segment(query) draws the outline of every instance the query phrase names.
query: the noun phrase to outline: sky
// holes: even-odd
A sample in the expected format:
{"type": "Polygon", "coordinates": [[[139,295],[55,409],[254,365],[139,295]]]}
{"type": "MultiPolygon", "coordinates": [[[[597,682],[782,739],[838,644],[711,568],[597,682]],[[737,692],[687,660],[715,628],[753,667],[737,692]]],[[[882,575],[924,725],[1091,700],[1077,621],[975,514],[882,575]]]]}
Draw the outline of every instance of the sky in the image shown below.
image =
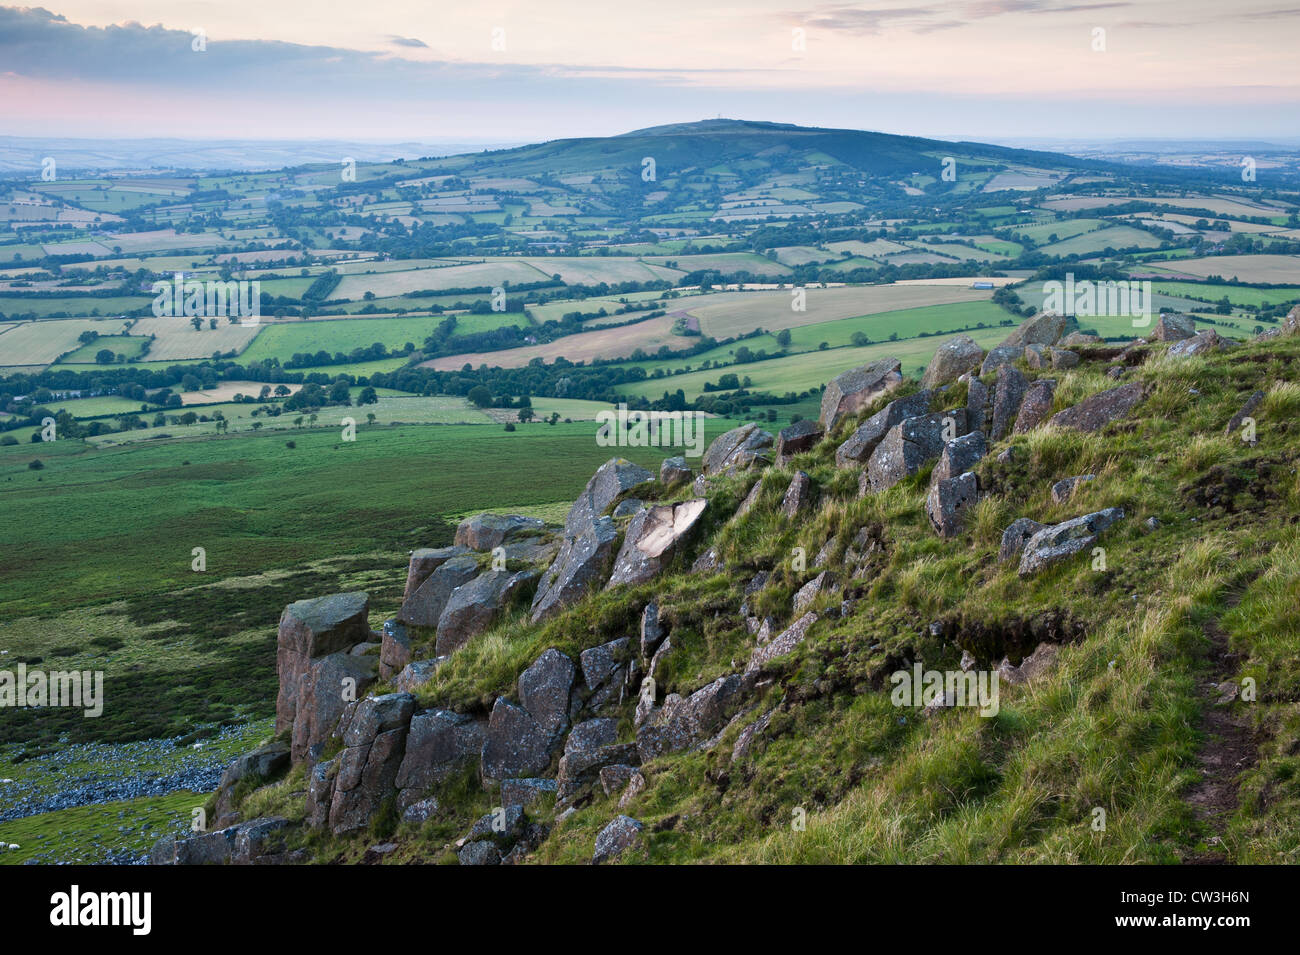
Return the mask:
{"type": "Polygon", "coordinates": [[[55,8],[0,6],[0,134],[40,137],[515,142],[611,135],[648,126],[720,116],[995,142],[1036,137],[1094,141],[1128,138],[1295,138],[1300,127],[1300,0],[955,0],[948,2],[801,3],[797,0],[598,0],[457,0],[56,0],[55,8]]]}

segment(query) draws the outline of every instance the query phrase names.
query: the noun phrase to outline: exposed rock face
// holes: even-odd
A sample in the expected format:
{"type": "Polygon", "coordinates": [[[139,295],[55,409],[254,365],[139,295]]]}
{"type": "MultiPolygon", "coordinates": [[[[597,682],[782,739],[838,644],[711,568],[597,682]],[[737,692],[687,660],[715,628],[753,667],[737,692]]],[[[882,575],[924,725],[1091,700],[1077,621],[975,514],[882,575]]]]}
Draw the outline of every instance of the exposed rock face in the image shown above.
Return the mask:
{"type": "Polygon", "coordinates": [[[396,691],[414,693],[432,679],[440,662],[438,659],[413,661],[404,667],[393,680],[393,684],[396,691]]]}
{"type": "Polygon", "coordinates": [[[460,546],[452,546],[434,549],[426,548],[413,551],[410,557],[407,579],[403,597],[404,603],[436,569],[449,559],[469,553],[468,549],[460,546]]]}
{"type": "Polygon", "coordinates": [[[451,778],[480,757],[486,735],[486,727],[483,721],[447,710],[429,710],[411,717],[404,755],[394,782],[398,790],[398,808],[404,810],[422,800],[430,788],[451,778]]]}
{"type": "Polygon", "coordinates": [[[749,513],[755,505],[762,492],[762,481],[761,477],[753,485],[739,507],[737,509],[735,517],[741,517],[749,513]]]}
{"type": "Polygon", "coordinates": [[[293,725],[299,696],[298,683],[311,661],[367,641],[370,635],[368,623],[369,596],[361,591],[298,601],[287,606],[280,619],[277,641],[277,672],[279,679],[275,729],[278,734],[293,725]]]}
{"type": "Polygon", "coordinates": [[[1300,306],[1296,306],[1291,309],[1281,325],[1281,335],[1292,335],[1300,333],[1300,306]]]}
{"type": "Polygon", "coordinates": [[[481,773],[485,780],[498,780],[511,777],[535,775],[548,769],[551,759],[551,736],[539,727],[537,723],[527,711],[499,697],[492,710],[481,754],[481,773]]]}
{"type": "Polygon", "coordinates": [[[338,767],[329,814],[329,826],[336,836],[363,829],[392,793],[403,756],[409,721],[414,708],[414,699],[408,694],[391,694],[361,700],[344,734],[345,748],[336,760],[338,767]]]}
{"type": "Polygon", "coordinates": [[[1252,416],[1262,402],[1265,396],[1263,391],[1256,390],[1247,400],[1238,412],[1229,420],[1224,432],[1226,437],[1230,437],[1240,429],[1247,418],[1252,416]]]}
{"type": "Polygon", "coordinates": [[[565,755],[598,749],[605,746],[613,745],[617,741],[618,723],[615,719],[597,718],[574,725],[566,740],[564,750],[565,755]]]}
{"type": "Polygon", "coordinates": [[[811,507],[814,494],[811,476],[799,469],[794,475],[787,489],[779,513],[788,518],[793,518],[800,512],[811,507]]]}
{"type": "Polygon", "coordinates": [[[1054,502],[1063,503],[1070,498],[1081,483],[1095,480],[1095,475],[1089,474],[1087,475],[1073,476],[1061,480],[1052,485],[1050,494],[1054,502]]]}
{"type": "Polygon", "coordinates": [[[983,433],[977,430],[960,436],[946,444],[932,473],[931,480],[932,485],[945,480],[955,478],[968,471],[987,454],[987,442],[983,433]]]}
{"type": "Polygon", "coordinates": [[[791,599],[794,614],[800,614],[822,593],[830,591],[836,584],[836,576],[831,571],[823,571],[802,586],[791,599]]]}
{"type": "Polygon", "coordinates": [[[1057,343],[1064,332],[1066,321],[1064,316],[1048,312],[1044,312],[1025,320],[1002,344],[1025,346],[1036,344],[1049,346],[1057,343]]]}
{"type": "Polygon", "coordinates": [[[1029,539],[1035,534],[1048,526],[1027,518],[1019,518],[1011,523],[1005,530],[1002,537],[999,550],[999,560],[1005,562],[1017,557],[1023,550],[1029,539]]]}
{"type": "Polygon", "coordinates": [[[983,349],[968,335],[958,335],[939,346],[931,360],[922,379],[922,387],[930,389],[956,380],[963,374],[979,367],[984,355],[983,349]]]}
{"type": "Polygon", "coordinates": [[[561,758],[557,775],[557,803],[563,805],[571,802],[584,791],[596,783],[603,769],[617,765],[628,766],[639,765],[639,756],[635,744],[628,743],[603,745],[568,751],[561,758]]]}
{"type": "Polygon", "coordinates": [[[540,778],[504,779],[501,784],[501,795],[502,805],[508,807],[513,805],[525,807],[545,797],[547,793],[555,793],[557,788],[555,780],[540,778]]]}
{"type": "Polygon", "coordinates": [[[824,435],[824,431],[815,421],[804,419],[781,430],[778,434],[775,450],[778,462],[784,464],[794,455],[810,449],[818,443],[824,435]]]}
{"type": "Polygon", "coordinates": [[[612,519],[603,513],[623,494],[653,479],[650,472],[624,459],[614,458],[601,466],[570,509],[565,523],[564,540],[555,559],[542,578],[532,603],[532,621],[536,623],[553,615],[580,598],[604,580],[609,571],[619,533],[612,519]]]}
{"type": "Polygon", "coordinates": [[[394,618],[384,623],[379,660],[379,675],[381,679],[388,680],[401,671],[412,661],[412,650],[406,627],[394,618]]]}
{"type": "Polygon", "coordinates": [[[1125,417],[1142,401],[1144,394],[1142,385],[1136,381],[1095,395],[1053,416],[1049,423],[1054,426],[1089,432],[1095,432],[1111,421],[1125,417]]]}
{"type": "Polygon", "coordinates": [[[576,676],[576,669],[570,658],[552,648],[542,653],[520,676],[518,683],[519,698],[523,707],[542,730],[555,740],[569,727],[570,696],[576,676]]]}
{"type": "Polygon", "coordinates": [[[291,735],[291,753],[293,761],[315,760],[350,702],[362,696],[376,678],[376,658],[357,656],[344,652],[339,652],[311,661],[306,672],[298,678],[295,713],[291,735]]]}
{"type": "Polygon", "coordinates": [[[624,637],[583,651],[580,655],[580,663],[586,688],[591,695],[587,701],[587,708],[596,713],[605,706],[620,703],[632,653],[632,638],[624,637]]]}
{"type": "Polygon", "coordinates": [[[542,578],[532,604],[532,622],[537,623],[557,613],[595,588],[608,572],[614,556],[614,549],[619,535],[612,518],[600,517],[593,522],[589,529],[573,537],[566,537],[555,560],[542,578]]]}
{"type": "Polygon", "coordinates": [[[942,452],[946,436],[955,437],[967,433],[965,407],[906,419],[891,429],[872,454],[867,467],[868,480],[873,491],[880,492],[917,473],[924,465],[933,460],[942,452]]]}
{"type": "Polygon", "coordinates": [[[987,385],[978,378],[972,375],[968,382],[967,415],[967,423],[971,430],[983,432],[991,425],[992,405],[990,392],[987,385]]]}
{"type": "Polygon", "coordinates": [[[1155,340],[1170,342],[1179,341],[1193,337],[1196,333],[1195,322],[1190,317],[1180,313],[1162,313],[1150,337],[1155,340]]]}
{"type": "Polygon", "coordinates": [[[978,482],[974,473],[966,472],[955,477],[943,479],[931,485],[926,502],[926,512],[933,528],[941,537],[950,538],[957,536],[963,530],[966,513],[978,500],[978,482]]]}
{"type": "Polygon", "coordinates": [[[1059,348],[1050,348],[1050,364],[1053,369],[1068,369],[1078,366],[1080,362],[1080,356],[1075,352],[1070,350],[1059,348]]]}
{"type": "Polygon", "coordinates": [[[1026,345],[1024,352],[1024,357],[1029,368],[1036,370],[1041,370],[1050,366],[1050,352],[1047,346],[1036,344],[1026,345]]]}
{"type": "Polygon", "coordinates": [[[1025,348],[1021,345],[1008,345],[1004,344],[996,346],[990,350],[980,366],[979,375],[982,377],[994,372],[1004,364],[1012,364],[1023,356],[1025,348]]]}
{"type": "Polygon", "coordinates": [[[924,390],[912,395],[892,401],[857,428],[836,451],[836,464],[840,467],[846,467],[865,462],[890,430],[906,419],[927,414],[933,392],[924,390]]]}
{"type": "Polygon", "coordinates": [[[1056,381],[1051,379],[1038,379],[1031,384],[1026,391],[1013,428],[1014,435],[1024,433],[1038,426],[1051,412],[1056,381]]]}
{"type": "Polygon", "coordinates": [[[1060,340],[1059,345],[1068,348],[1102,343],[1103,339],[1099,336],[1095,334],[1078,331],[1070,333],[1060,340]]]}
{"type": "Polygon", "coordinates": [[[640,843],[643,824],[637,820],[621,814],[603,828],[597,837],[592,862],[598,865],[615,858],[640,843]]]}
{"type": "Polygon", "coordinates": [[[284,833],[290,824],[283,818],[274,817],[257,819],[179,840],[169,836],[159,840],[150,853],[150,865],[217,865],[282,864],[302,861],[302,852],[285,852],[284,833]]]}
{"type": "Polygon", "coordinates": [[[411,626],[430,628],[435,627],[447,603],[455,589],[467,583],[479,574],[477,559],[467,551],[441,562],[404,602],[397,616],[398,621],[411,626]]]}
{"type": "Polygon", "coordinates": [[[1228,346],[1229,342],[1212,329],[1207,329],[1191,337],[1175,342],[1166,353],[1167,358],[1175,359],[1201,355],[1216,351],[1228,346]]]}
{"type": "Polygon", "coordinates": [[[805,639],[810,628],[819,619],[817,614],[809,612],[803,615],[790,627],[762,646],[754,649],[745,671],[747,676],[753,675],[773,660],[791,652],[805,639]]]}
{"type": "Polygon", "coordinates": [[[661,464],[659,475],[660,482],[666,487],[673,487],[679,484],[693,481],[694,473],[683,456],[666,457],[661,464]]]}
{"type": "Polygon", "coordinates": [[[659,606],[657,600],[651,600],[643,610],[640,626],[640,650],[643,659],[649,660],[665,638],[666,632],[659,619],[659,606]]]}
{"type": "Polygon", "coordinates": [[[285,742],[273,741],[236,758],[225,770],[218,785],[214,815],[218,828],[221,828],[220,821],[235,810],[233,798],[235,788],[244,780],[259,781],[268,780],[289,767],[291,759],[289,746],[285,742]]]}
{"type": "Polygon", "coordinates": [[[721,435],[710,444],[704,455],[702,468],[703,474],[711,477],[741,471],[767,462],[769,450],[773,444],[773,436],[752,423],[731,430],[721,435]]]}
{"type": "Polygon", "coordinates": [[[674,505],[658,505],[643,509],[636,514],[628,526],[624,541],[614,563],[614,568],[607,584],[607,589],[622,584],[635,584],[651,579],[671,560],[678,546],[690,533],[707,507],[708,501],[704,498],[697,498],[674,505]]]}
{"type": "Polygon", "coordinates": [[[685,698],[677,694],[667,695],[661,708],[637,729],[637,748],[642,763],[663,754],[684,749],[710,736],[722,726],[753,690],[756,681],[753,673],[721,677],[685,698]]]}
{"type": "Polygon", "coordinates": [[[999,440],[1006,437],[1013,427],[1026,391],[1028,387],[1028,381],[1022,372],[1010,364],[998,367],[990,435],[991,440],[999,440]]]}
{"type": "Polygon", "coordinates": [[[843,419],[859,412],[879,396],[897,388],[902,384],[901,363],[895,358],[885,358],[838,375],[826,387],[823,394],[819,421],[828,433],[843,419]]]}
{"type": "Polygon", "coordinates": [[[1021,576],[1027,576],[1093,546],[1102,532],[1125,515],[1122,509],[1110,508],[1044,528],[1033,535],[1025,544],[1018,571],[1021,576]]]}
{"type": "Polygon", "coordinates": [[[514,515],[501,515],[490,513],[483,513],[464,520],[458,527],[454,539],[456,545],[479,551],[490,550],[507,542],[538,535],[545,529],[545,523],[539,519],[514,515]]]}
{"type": "Polygon", "coordinates": [[[445,656],[465,645],[469,640],[491,628],[517,597],[536,581],[539,575],[534,571],[511,572],[506,570],[491,570],[454,589],[438,620],[437,630],[436,653],[440,656],[445,656]]]}

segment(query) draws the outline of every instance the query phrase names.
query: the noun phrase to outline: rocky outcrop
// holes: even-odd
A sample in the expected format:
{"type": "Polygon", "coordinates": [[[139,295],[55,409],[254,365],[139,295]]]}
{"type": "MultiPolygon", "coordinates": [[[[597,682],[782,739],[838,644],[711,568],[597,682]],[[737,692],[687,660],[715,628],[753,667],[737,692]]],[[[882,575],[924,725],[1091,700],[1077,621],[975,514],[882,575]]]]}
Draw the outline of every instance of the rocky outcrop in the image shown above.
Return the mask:
{"type": "Polygon", "coordinates": [[[1162,313],[1150,336],[1154,340],[1169,342],[1179,341],[1193,337],[1196,333],[1195,322],[1190,317],[1180,313],[1162,313]]]}
{"type": "Polygon", "coordinates": [[[1063,347],[1068,348],[1098,344],[1102,344],[1104,340],[1096,334],[1079,331],[1074,331],[1063,337],[1058,344],[1063,347]]]}
{"type": "Polygon", "coordinates": [[[964,374],[979,367],[984,356],[984,350],[968,335],[958,335],[939,346],[926,369],[921,382],[923,388],[932,389],[940,385],[955,381],[964,374]]]}
{"type": "Polygon", "coordinates": [[[548,649],[519,677],[519,706],[501,698],[496,700],[490,717],[481,755],[481,774],[486,781],[537,775],[549,767],[552,755],[569,723],[570,697],[576,674],[572,661],[554,649],[548,649]]]}
{"type": "Polygon", "coordinates": [[[794,624],[763,645],[756,648],[752,653],[745,672],[747,676],[755,674],[776,659],[792,652],[806,639],[808,632],[819,618],[816,613],[808,612],[799,617],[794,624]]]}
{"type": "Polygon", "coordinates": [[[1001,343],[1006,346],[1055,345],[1064,333],[1066,317],[1050,312],[1043,312],[1026,320],[1001,343]]]}
{"type": "Polygon", "coordinates": [[[398,792],[397,808],[404,811],[424,799],[431,788],[459,774],[469,764],[477,761],[481,756],[487,729],[485,721],[444,709],[435,709],[416,714],[411,718],[403,758],[394,781],[398,792]]]}
{"type": "Polygon", "coordinates": [[[383,626],[379,662],[379,679],[388,680],[403,670],[412,660],[413,653],[407,627],[395,619],[386,620],[383,626]]]}
{"type": "Polygon", "coordinates": [[[923,466],[938,457],[943,449],[946,437],[954,438],[967,432],[965,407],[905,419],[891,429],[873,452],[867,466],[867,476],[872,491],[879,492],[920,471],[923,466]]]}
{"type": "Polygon", "coordinates": [[[876,398],[897,388],[903,383],[900,361],[893,358],[885,358],[838,375],[828,383],[823,393],[819,421],[827,433],[831,432],[840,421],[861,411],[876,398]]]}
{"type": "Polygon", "coordinates": [[[619,535],[612,519],[607,516],[595,519],[588,529],[572,537],[566,537],[555,560],[542,578],[532,603],[532,622],[537,623],[550,617],[597,587],[609,572],[619,535]]]}
{"type": "Polygon", "coordinates": [[[929,410],[932,392],[926,390],[892,401],[853,431],[836,450],[836,463],[839,468],[860,464],[868,460],[879,444],[890,430],[906,419],[926,414],[929,410]]]}
{"type": "Polygon", "coordinates": [[[1024,356],[1024,347],[1020,345],[999,345],[989,350],[982,363],[979,370],[979,376],[983,377],[994,372],[1003,365],[1012,364],[1024,356]]]}
{"type": "Polygon", "coordinates": [[[369,640],[369,596],[362,592],[352,592],[298,601],[287,606],[281,615],[277,637],[277,673],[279,680],[275,727],[277,734],[291,727],[295,719],[297,702],[300,696],[298,683],[313,661],[369,640]]]}
{"type": "Polygon", "coordinates": [[[683,483],[690,483],[694,478],[694,472],[682,456],[666,457],[660,465],[659,480],[666,488],[671,488],[683,483]]]}
{"type": "Polygon", "coordinates": [[[1048,423],[1053,426],[1088,432],[1098,431],[1107,423],[1127,416],[1144,398],[1143,386],[1136,381],[1095,395],[1054,415],[1048,423]]]}
{"type": "Polygon", "coordinates": [[[631,637],[624,637],[583,651],[579,658],[584,684],[589,695],[586,704],[588,710],[595,713],[610,705],[616,705],[622,701],[633,650],[631,637]]]}
{"type": "Polygon", "coordinates": [[[513,602],[539,578],[536,571],[491,570],[454,589],[438,620],[437,629],[436,652],[438,656],[448,655],[466,644],[473,638],[494,626],[513,602]]]}
{"type": "Polygon", "coordinates": [[[467,583],[479,574],[478,560],[470,553],[465,551],[448,558],[440,563],[404,602],[397,616],[398,621],[409,626],[435,628],[442,613],[456,588],[467,583]]]}
{"type": "Polygon", "coordinates": [[[295,763],[306,760],[313,762],[318,758],[344,711],[374,683],[377,676],[377,658],[373,656],[359,656],[346,652],[338,652],[312,661],[307,670],[297,680],[295,715],[291,730],[291,756],[295,763]]]}
{"type": "Polygon", "coordinates": [[[994,396],[991,429],[989,433],[990,439],[996,441],[1008,436],[1015,423],[1022,402],[1028,387],[1028,381],[1020,370],[1011,365],[1003,365],[998,368],[994,396]]]}
{"type": "Polygon", "coordinates": [[[992,418],[992,396],[987,385],[977,377],[972,375],[967,378],[968,383],[967,412],[967,423],[970,430],[984,432],[990,427],[992,418]]]}
{"type": "Polygon", "coordinates": [[[466,519],[458,526],[454,540],[455,545],[478,551],[488,551],[509,542],[536,536],[544,531],[545,523],[539,519],[515,515],[500,515],[492,513],[483,513],[466,519]]]}
{"type": "Polygon", "coordinates": [[[803,419],[783,429],[778,434],[775,449],[778,464],[785,465],[794,455],[808,450],[815,446],[824,436],[824,431],[815,421],[803,419]]]}
{"type": "Polygon", "coordinates": [[[707,507],[707,498],[697,498],[677,504],[659,505],[643,508],[634,516],[628,526],[622,546],[614,562],[613,570],[607,584],[607,589],[623,584],[637,584],[653,578],[667,565],[699,520],[707,507]]]}
{"type": "Polygon", "coordinates": [[[290,826],[287,819],[271,817],[252,820],[183,839],[169,836],[159,840],[150,853],[149,862],[154,865],[275,865],[305,862],[305,851],[286,849],[285,837],[290,826]]]}
{"type": "Polygon", "coordinates": [[[1057,503],[1064,503],[1068,501],[1080,484],[1094,480],[1096,475],[1088,474],[1065,478],[1053,484],[1050,491],[1052,500],[1057,503]]]}
{"type": "Polygon", "coordinates": [[[1018,518],[1004,530],[999,547],[999,560],[1005,562],[1017,557],[1023,552],[1025,545],[1032,536],[1047,526],[1027,518],[1018,518]]]}
{"type": "Polygon", "coordinates": [[[978,501],[978,480],[973,473],[968,472],[932,483],[927,496],[925,508],[932,527],[939,536],[946,538],[955,537],[963,531],[967,511],[978,501]]]}
{"type": "Polygon", "coordinates": [[[731,430],[721,435],[710,444],[703,457],[702,476],[713,477],[734,473],[770,462],[770,451],[774,440],[770,433],[751,423],[731,430]]]}
{"type": "Polygon", "coordinates": [[[229,824],[222,821],[232,816],[236,808],[235,799],[239,788],[259,785],[289,768],[291,758],[289,745],[281,741],[272,741],[238,757],[224,771],[217,788],[213,817],[215,826],[220,829],[229,824]]]}
{"type": "Polygon", "coordinates": [[[1054,379],[1036,379],[1026,390],[1012,430],[1012,434],[1021,434],[1033,429],[1043,422],[1051,412],[1056,384],[1054,379]]]}
{"type": "Polygon", "coordinates": [[[409,599],[437,568],[452,558],[469,553],[468,547],[452,546],[434,549],[426,548],[413,551],[410,556],[407,579],[402,601],[409,599]]]}
{"type": "Polygon", "coordinates": [[[753,691],[755,684],[754,674],[750,672],[721,677],[685,698],[677,694],[669,694],[660,708],[637,729],[636,745],[642,763],[664,754],[679,751],[706,739],[723,726],[730,717],[753,691]]]}
{"type": "Polygon", "coordinates": [[[365,828],[387,800],[392,797],[398,772],[403,759],[408,728],[415,703],[410,694],[389,694],[360,701],[352,715],[343,734],[344,749],[335,760],[337,767],[329,812],[329,825],[334,835],[344,835],[365,828]]]}
{"type": "Polygon", "coordinates": [[[621,814],[603,828],[597,836],[592,862],[597,865],[613,860],[640,843],[643,825],[640,821],[621,814]]]}
{"type": "Polygon", "coordinates": [[[814,495],[814,489],[811,477],[805,472],[799,469],[794,475],[787,489],[780,507],[780,513],[787,518],[793,518],[801,512],[812,507],[814,495]]]}
{"type": "Polygon", "coordinates": [[[1109,508],[1041,529],[1026,541],[1021,557],[1018,571],[1021,576],[1028,576],[1093,546],[1102,532],[1124,516],[1123,509],[1109,508]]]}
{"type": "Polygon", "coordinates": [[[1212,329],[1206,329],[1191,337],[1178,341],[1171,345],[1165,354],[1166,358],[1176,359],[1202,355],[1217,351],[1229,346],[1229,342],[1212,329]]]}
{"type": "Polygon", "coordinates": [[[976,430],[960,436],[945,444],[931,476],[932,485],[957,477],[968,471],[987,454],[987,441],[983,433],[976,430]]]}
{"type": "Polygon", "coordinates": [[[1225,428],[1224,435],[1229,438],[1241,429],[1247,418],[1251,417],[1263,402],[1265,395],[1263,391],[1257,389],[1231,418],[1225,428]]]}

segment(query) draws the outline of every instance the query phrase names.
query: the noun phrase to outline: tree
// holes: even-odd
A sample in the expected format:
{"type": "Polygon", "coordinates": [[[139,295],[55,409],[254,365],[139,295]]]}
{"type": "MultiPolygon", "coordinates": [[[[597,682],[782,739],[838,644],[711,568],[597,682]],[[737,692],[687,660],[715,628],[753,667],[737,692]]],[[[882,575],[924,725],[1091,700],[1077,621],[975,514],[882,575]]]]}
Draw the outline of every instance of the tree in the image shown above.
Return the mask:
{"type": "Polygon", "coordinates": [[[112,364],[115,360],[115,353],[109,349],[101,349],[96,353],[95,360],[97,364],[112,364]]]}
{"type": "Polygon", "coordinates": [[[198,316],[195,316],[190,319],[190,323],[196,331],[201,330],[202,326],[202,318],[198,316]]]}
{"type": "Polygon", "coordinates": [[[790,347],[792,339],[792,335],[790,329],[782,329],[777,335],[776,339],[779,346],[784,349],[790,347]]]}
{"type": "Polygon", "coordinates": [[[492,395],[489,389],[482,385],[477,385],[470,389],[467,396],[468,400],[478,408],[488,407],[492,401],[492,395]]]}
{"type": "Polygon", "coordinates": [[[367,415],[367,421],[369,425],[373,426],[376,421],[376,414],[370,411],[367,415]]]}
{"type": "Polygon", "coordinates": [[[519,409],[517,417],[521,423],[526,423],[530,420],[535,417],[535,413],[531,406],[525,406],[519,409]]]}

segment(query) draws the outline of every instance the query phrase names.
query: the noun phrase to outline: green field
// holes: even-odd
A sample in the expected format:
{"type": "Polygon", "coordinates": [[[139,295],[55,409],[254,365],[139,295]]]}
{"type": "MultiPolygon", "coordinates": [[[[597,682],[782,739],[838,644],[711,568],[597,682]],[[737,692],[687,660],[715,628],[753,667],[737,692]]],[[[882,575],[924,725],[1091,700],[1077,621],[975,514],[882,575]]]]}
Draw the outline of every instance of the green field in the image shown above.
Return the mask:
{"type": "Polygon", "coordinates": [[[114,335],[100,338],[60,358],[60,364],[96,364],[96,357],[99,352],[105,350],[111,351],[115,356],[122,355],[129,361],[140,356],[149,340],[140,336],[130,336],[114,335]]]}
{"type": "Polygon", "coordinates": [[[1040,247],[1039,251],[1047,255],[1065,256],[1070,255],[1086,255],[1101,252],[1107,248],[1120,249],[1133,247],[1154,248],[1160,245],[1161,241],[1146,231],[1130,226],[1112,226],[1085,233],[1052,244],[1040,247]]]}
{"type": "MultiPolygon", "coordinates": [[[[358,348],[366,348],[379,341],[390,349],[399,349],[409,342],[419,348],[444,319],[443,315],[419,317],[388,317],[365,319],[315,319],[307,321],[267,324],[241,356],[241,361],[250,362],[278,358],[282,363],[297,353],[313,353],[323,350],[333,355],[338,352],[349,353],[358,348]]],[[[457,331],[462,334],[485,331],[512,325],[528,325],[528,320],[520,313],[490,313],[482,315],[457,316],[457,331]]]]}
{"type": "Polygon", "coordinates": [[[1238,306],[1253,306],[1258,307],[1292,303],[1300,300],[1300,287],[1291,287],[1266,289],[1193,282],[1153,281],[1153,291],[1174,296],[1186,296],[1214,302],[1226,297],[1231,304],[1238,306]]]}

